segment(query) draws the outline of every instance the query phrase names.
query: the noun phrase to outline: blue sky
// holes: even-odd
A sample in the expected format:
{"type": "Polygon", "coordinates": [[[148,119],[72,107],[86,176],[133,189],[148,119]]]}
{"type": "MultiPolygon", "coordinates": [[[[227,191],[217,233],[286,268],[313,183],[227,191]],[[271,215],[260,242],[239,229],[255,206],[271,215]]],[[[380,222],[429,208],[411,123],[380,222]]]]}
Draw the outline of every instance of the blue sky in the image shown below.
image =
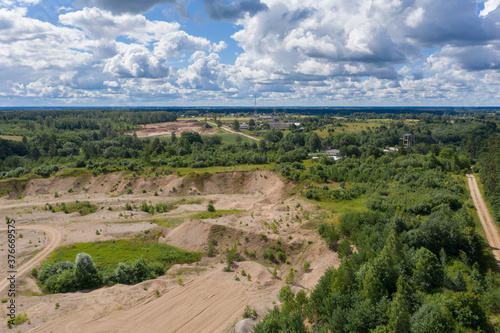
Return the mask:
{"type": "Polygon", "coordinates": [[[0,0],[0,106],[252,106],[254,93],[258,95],[258,104],[264,106],[500,106],[500,0],[445,0],[187,0],[0,0]]]}

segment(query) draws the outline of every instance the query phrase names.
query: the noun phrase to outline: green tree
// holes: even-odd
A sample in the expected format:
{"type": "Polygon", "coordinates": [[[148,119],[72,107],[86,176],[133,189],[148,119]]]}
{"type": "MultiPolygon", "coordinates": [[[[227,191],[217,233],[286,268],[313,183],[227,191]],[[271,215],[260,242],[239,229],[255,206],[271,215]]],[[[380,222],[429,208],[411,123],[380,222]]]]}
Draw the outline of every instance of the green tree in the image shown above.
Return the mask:
{"type": "Polygon", "coordinates": [[[410,332],[411,306],[410,298],[413,292],[409,284],[400,276],[397,282],[397,291],[394,295],[388,313],[389,320],[388,327],[391,332],[398,333],[406,333],[410,332]]]}
{"type": "Polygon", "coordinates": [[[314,152],[315,151],[319,150],[321,147],[321,139],[316,132],[312,132],[308,134],[306,138],[306,145],[309,149],[309,150],[314,152]]]}
{"type": "Polygon", "coordinates": [[[240,124],[238,120],[236,118],[233,122],[232,126],[235,131],[239,131],[240,127],[240,124]]]}
{"type": "Polygon", "coordinates": [[[76,283],[79,289],[84,289],[93,288],[99,285],[100,281],[97,271],[96,267],[91,256],[85,253],[80,253],[76,256],[75,265],[75,271],[76,283]]]}
{"type": "Polygon", "coordinates": [[[426,291],[430,291],[441,286],[443,282],[444,274],[443,269],[437,257],[430,251],[423,247],[417,251],[415,255],[417,259],[415,267],[413,270],[413,275],[412,279],[414,283],[417,288],[426,291]]]}
{"type": "Polygon", "coordinates": [[[444,305],[433,303],[426,303],[411,317],[411,327],[410,331],[413,333],[443,333],[454,332],[455,323],[449,310],[444,305]]]}

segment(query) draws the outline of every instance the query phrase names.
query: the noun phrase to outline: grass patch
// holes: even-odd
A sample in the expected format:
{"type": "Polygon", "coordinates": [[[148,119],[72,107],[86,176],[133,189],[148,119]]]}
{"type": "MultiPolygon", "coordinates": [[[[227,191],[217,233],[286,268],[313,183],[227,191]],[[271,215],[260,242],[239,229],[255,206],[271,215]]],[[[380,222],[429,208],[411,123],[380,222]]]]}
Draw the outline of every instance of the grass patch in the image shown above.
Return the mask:
{"type": "Polygon", "coordinates": [[[79,212],[81,216],[82,215],[86,215],[97,212],[97,206],[92,204],[88,201],[79,202],[77,201],[78,202],[68,204],[62,203],[58,206],[54,206],[49,204],[46,204],[44,208],[46,210],[50,210],[54,212],[64,211],[67,214],[75,212],[79,212]]]}
{"type": "Polygon", "coordinates": [[[21,179],[7,179],[5,180],[1,180],[0,183],[0,197],[7,195],[11,193],[19,193],[23,192],[26,187],[27,183],[26,181],[21,181],[21,179]]]}
{"type": "Polygon", "coordinates": [[[242,135],[229,133],[227,134],[221,134],[220,136],[222,139],[222,143],[225,144],[236,144],[246,142],[252,143],[250,142],[255,142],[256,141],[242,135]]]}
{"type": "Polygon", "coordinates": [[[151,220],[151,222],[163,227],[170,228],[174,228],[182,224],[188,220],[189,220],[189,217],[170,217],[168,218],[159,218],[151,220]]]}
{"type": "Polygon", "coordinates": [[[274,164],[259,164],[257,165],[247,165],[225,166],[218,166],[203,168],[176,168],[171,170],[181,176],[187,175],[193,173],[207,173],[209,174],[234,171],[246,171],[267,170],[271,170],[274,164]]]}
{"type": "Polygon", "coordinates": [[[56,177],[57,176],[61,178],[69,178],[81,176],[85,174],[89,174],[90,172],[91,171],[86,168],[69,168],[65,169],[62,169],[56,173],[56,177]]]}
{"type": "Polygon", "coordinates": [[[189,263],[199,261],[201,257],[201,253],[181,250],[173,246],[164,244],[147,242],[136,240],[113,240],[109,241],[82,243],[78,243],[62,247],[53,252],[44,263],[54,263],[65,260],[74,262],[77,254],[83,252],[89,254],[93,259],[98,270],[105,270],[113,269],[120,263],[128,264],[142,257],[148,260],[162,263],[167,269],[174,264],[181,263],[189,263]]]}
{"type": "Polygon", "coordinates": [[[6,135],[0,135],[0,139],[15,141],[22,141],[22,136],[6,135]]]}
{"type": "Polygon", "coordinates": [[[217,210],[213,212],[207,212],[209,211],[201,212],[197,213],[190,216],[191,219],[202,219],[217,218],[226,215],[232,214],[236,214],[244,212],[243,210],[239,210],[233,209],[231,210],[217,210]]]}
{"type": "Polygon", "coordinates": [[[314,229],[323,223],[331,223],[337,225],[340,223],[340,216],[349,212],[357,212],[368,211],[366,204],[367,198],[365,194],[357,199],[332,201],[333,200],[318,201],[305,198],[305,196],[300,196],[304,200],[316,204],[317,207],[315,216],[311,216],[310,220],[303,225],[304,228],[309,229],[314,229]]]}

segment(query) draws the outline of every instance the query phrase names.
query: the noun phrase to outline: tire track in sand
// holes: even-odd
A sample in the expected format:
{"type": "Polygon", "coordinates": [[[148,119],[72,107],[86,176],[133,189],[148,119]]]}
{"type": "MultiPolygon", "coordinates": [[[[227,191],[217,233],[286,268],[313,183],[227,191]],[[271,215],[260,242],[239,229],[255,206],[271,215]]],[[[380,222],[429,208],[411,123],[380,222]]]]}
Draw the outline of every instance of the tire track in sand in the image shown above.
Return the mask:
{"type": "Polygon", "coordinates": [[[480,219],[481,223],[486,235],[486,237],[491,248],[494,256],[497,263],[498,268],[500,271],[500,237],[496,226],[488,210],[486,205],[480,192],[474,175],[467,174],[469,189],[470,189],[472,198],[480,219]]]}
{"type": "MultiPolygon", "coordinates": [[[[17,226],[15,230],[39,230],[45,232],[48,237],[47,244],[43,249],[26,262],[17,268],[16,278],[17,280],[27,273],[37,264],[45,259],[51,252],[55,250],[62,241],[63,237],[61,232],[54,228],[46,226],[32,225],[27,226],[17,226]]],[[[8,275],[3,272],[0,276],[0,293],[4,292],[4,289],[8,287],[10,283],[7,279],[8,275]]],[[[4,232],[8,230],[5,228],[1,228],[0,231],[4,232]]]]}

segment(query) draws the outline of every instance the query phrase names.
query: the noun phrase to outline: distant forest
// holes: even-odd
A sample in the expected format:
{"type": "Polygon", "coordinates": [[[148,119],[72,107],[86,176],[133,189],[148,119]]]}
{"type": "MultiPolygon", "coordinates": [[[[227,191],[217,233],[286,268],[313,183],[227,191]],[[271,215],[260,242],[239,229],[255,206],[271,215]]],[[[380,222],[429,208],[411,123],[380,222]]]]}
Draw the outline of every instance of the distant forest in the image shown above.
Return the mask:
{"type": "MultiPolygon", "coordinates": [[[[245,164],[266,166],[303,187],[302,198],[318,204],[355,203],[364,209],[342,214],[339,223],[326,223],[326,218],[313,225],[330,248],[338,253],[342,260],[340,267],[329,269],[313,290],[294,292],[290,286],[283,287],[278,296],[281,304],[264,317],[254,329],[258,332],[498,332],[500,320],[500,278],[495,261],[474,217],[475,213],[465,181],[465,174],[472,171],[478,174],[494,216],[500,221],[500,117],[496,110],[375,108],[306,109],[293,108],[276,110],[281,120],[301,124],[285,130],[257,128],[246,132],[259,138],[258,142],[223,143],[222,134],[202,136],[195,132],[186,132],[178,137],[142,139],[123,133],[141,124],[174,121],[182,116],[198,116],[199,125],[206,125],[205,119],[214,121],[225,114],[253,115],[253,108],[191,109],[169,110],[26,110],[0,111],[0,135],[21,137],[20,141],[0,139],[0,179],[49,177],[64,171],[78,170],[96,175],[117,171],[151,171],[161,175],[182,168],[224,167],[245,164]],[[415,145],[404,148],[400,139],[406,132],[415,135],[415,145]],[[336,160],[322,153],[327,148],[339,150],[340,159],[336,160]],[[392,152],[382,150],[393,146],[392,152]]],[[[293,269],[289,281],[293,285],[293,269]]]]}

